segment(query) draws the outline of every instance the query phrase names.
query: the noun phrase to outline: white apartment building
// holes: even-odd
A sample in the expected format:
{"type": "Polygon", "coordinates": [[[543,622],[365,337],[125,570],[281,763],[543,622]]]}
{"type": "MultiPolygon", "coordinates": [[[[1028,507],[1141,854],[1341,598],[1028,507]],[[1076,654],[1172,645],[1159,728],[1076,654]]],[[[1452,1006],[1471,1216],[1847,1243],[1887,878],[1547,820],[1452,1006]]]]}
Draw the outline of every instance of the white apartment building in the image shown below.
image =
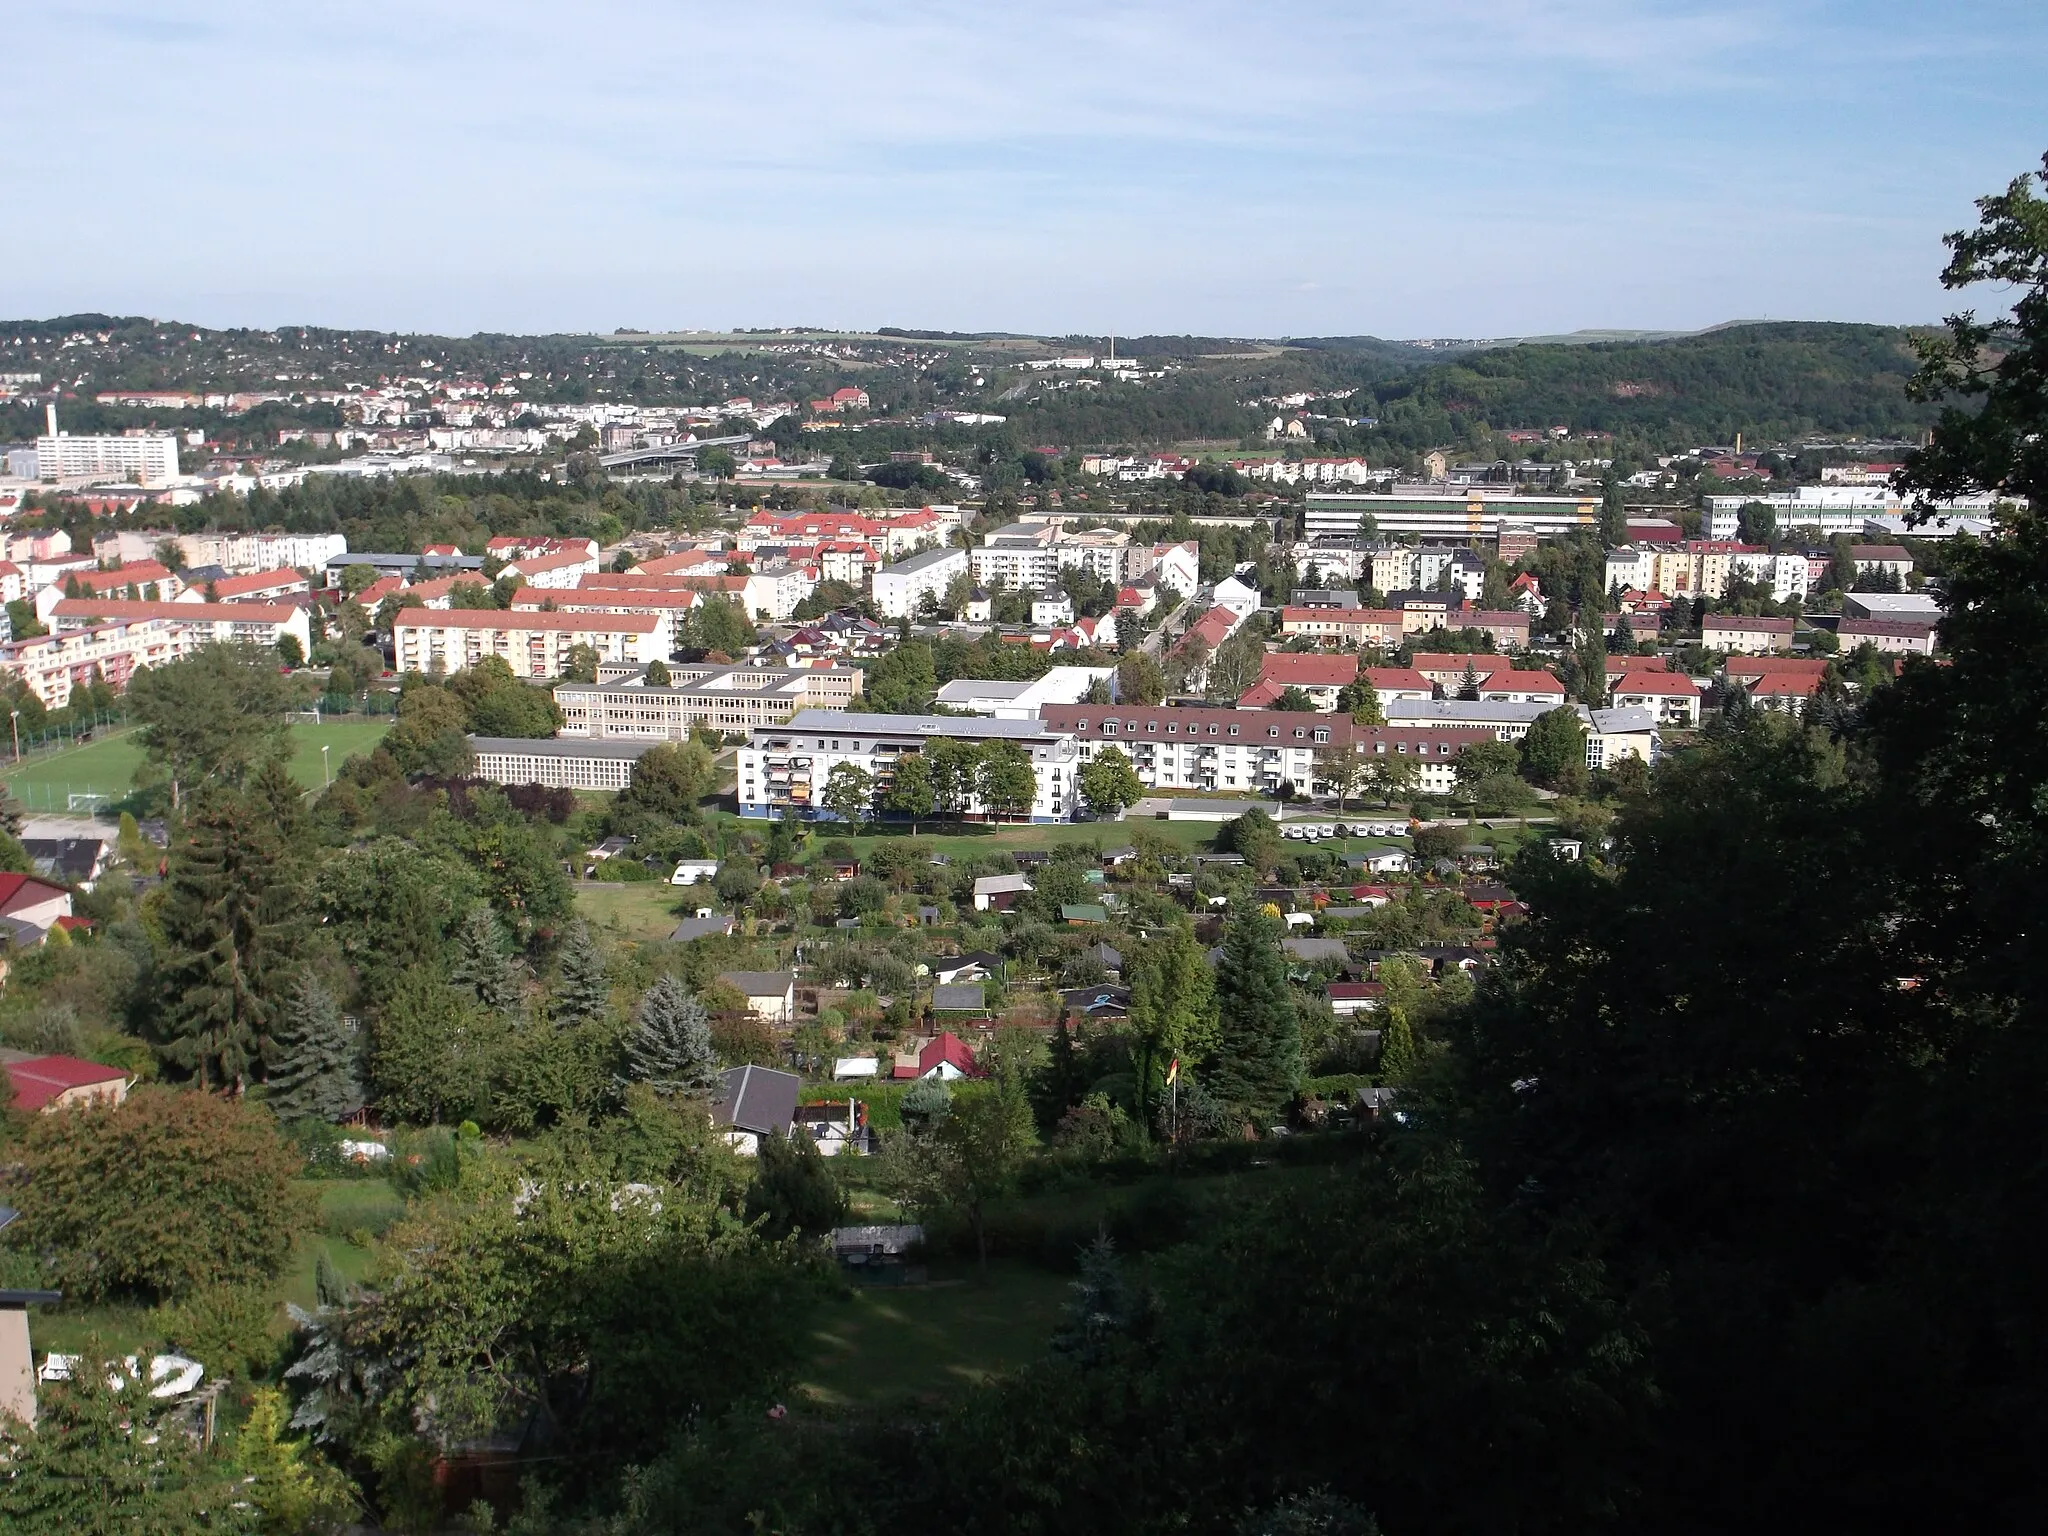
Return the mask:
{"type": "Polygon", "coordinates": [[[946,590],[956,577],[967,575],[970,568],[969,552],[957,546],[930,550],[876,571],[872,579],[872,596],[878,613],[887,618],[915,618],[928,596],[935,605],[943,602],[946,590]]]}
{"type": "Polygon", "coordinates": [[[1695,727],[1699,724],[1701,689],[1692,678],[1680,673],[1657,671],[1644,671],[1615,678],[1610,688],[1609,703],[1616,708],[1626,710],[1645,710],[1652,713],[1660,726],[1695,727]]]}
{"type": "Polygon", "coordinates": [[[662,658],[654,654],[661,640],[661,620],[650,614],[475,610],[401,610],[393,625],[397,670],[452,674],[489,655],[504,659],[517,677],[545,679],[561,676],[576,645],[595,649],[600,662],[644,664],[662,658]]]}
{"type": "Polygon", "coordinates": [[[1467,492],[1445,495],[1386,495],[1312,491],[1305,500],[1304,533],[1307,538],[1350,538],[1357,534],[1363,517],[1371,515],[1380,535],[1467,542],[1498,542],[1504,526],[1527,530],[1539,539],[1597,526],[1600,507],[1598,496],[1568,497],[1514,495],[1505,487],[1476,487],[1467,492]]]}
{"type": "Polygon", "coordinates": [[[1134,546],[1129,551],[1122,580],[1127,583],[1149,578],[1156,587],[1173,591],[1184,598],[1193,594],[1200,585],[1200,545],[1193,540],[1155,546],[1134,546]]]}
{"type": "Polygon", "coordinates": [[[191,648],[210,643],[232,643],[271,647],[287,636],[298,642],[302,656],[311,652],[308,610],[288,605],[119,600],[91,597],[61,600],[50,612],[50,627],[58,632],[96,628],[109,623],[156,622],[181,632],[181,642],[191,648]]]}
{"type": "Polygon", "coordinates": [[[1787,618],[1708,614],[1702,622],[1702,645],[1708,651],[1724,651],[1733,654],[1785,654],[1791,652],[1795,621],[1787,618]]]}
{"type": "MultiPolygon", "coordinates": [[[[656,659],[669,657],[681,649],[683,631],[691,611],[703,598],[691,590],[640,588],[580,587],[572,589],[520,589],[512,596],[511,611],[520,612],[554,611],[564,613],[643,615],[657,620],[656,659]]],[[[446,606],[444,600],[427,606],[446,606]]]]}
{"type": "MultiPolygon", "coordinates": [[[[1750,495],[1708,496],[1704,502],[1704,530],[1710,539],[1727,540],[1736,537],[1742,507],[1759,502],[1772,510],[1778,532],[1799,531],[1829,537],[1839,533],[1861,538],[1866,533],[1866,524],[1876,519],[1901,517],[1912,508],[1913,500],[1884,486],[1801,485],[1793,491],[1750,495]]],[[[1951,516],[1973,512],[1988,516],[1997,499],[1986,492],[1940,504],[1951,516]]]]}
{"type": "Polygon", "coordinates": [[[218,565],[235,575],[290,567],[317,572],[349,551],[345,535],[234,532],[189,534],[144,529],[101,533],[93,539],[95,557],[124,564],[155,559],[158,549],[167,542],[174,546],[186,568],[218,565]]]}
{"type": "Polygon", "coordinates": [[[1291,711],[1082,704],[1047,706],[1040,716],[1048,728],[1071,737],[1084,763],[1112,745],[1130,759],[1140,780],[1150,788],[1273,793],[1284,783],[1316,794],[1327,793],[1316,756],[1354,743],[1369,752],[1413,757],[1425,792],[1441,793],[1453,786],[1456,758],[1467,745],[1487,738],[1488,733],[1355,726],[1347,716],[1307,714],[1291,711]]]}
{"type": "MultiPolygon", "coordinates": [[[[738,798],[742,816],[773,817],[786,811],[816,817],[833,766],[850,762],[886,785],[904,757],[922,752],[935,738],[948,737],[975,743],[1010,742],[1031,758],[1038,786],[1030,816],[1034,822],[1069,821],[1077,804],[1079,759],[1073,738],[1036,721],[855,714],[805,709],[783,726],[758,728],[738,755],[738,798]]],[[[978,800],[970,800],[965,810],[971,817],[986,814],[978,800]]]]}
{"type": "Polygon", "coordinates": [[[47,484],[113,481],[134,483],[145,488],[163,488],[179,479],[178,440],[174,434],[106,435],[74,436],[62,433],[38,437],[36,444],[37,479],[47,484]]]}
{"type": "Polygon", "coordinates": [[[590,684],[557,684],[553,695],[564,716],[560,736],[685,740],[698,725],[730,734],[782,723],[803,709],[845,710],[859,695],[865,677],[858,667],[773,668],[672,665],[670,683],[664,687],[647,684],[644,669],[623,678],[590,684]]]}
{"type": "Polygon", "coordinates": [[[1079,703],[1095,683],[1100,682],[1114,695],[1117,686],[1115,667],[1053,667],[1036,680],[1025,682],[959,679],[941,685],[935,700],[940,705],[1001,719],[1031,720],[1039,718],[1042,707],[1052,704],[1079,703]]]}
{"type": "Polygon", "coordinates": [[[1933,655],[1938,630],[1933,623],[1904,619],[1876,618],[1844,618],[1838,626],[1838,638],[1843,652],[1850,652],[1865,644],[1871,645],[1881,654],[1904,655],[1933,655]]]}
{"type": "Polygon", "coordinates": [[[1602,710],[1581,710],[1582,723],[1587,727],[1586,766],[1590,772],[1609,768],[1625,757],[1633,757],[1653,766],[1659,759],[1661,748],[1655,713],[1649,710],[1611,708],[1602,710]]]}
{"type": "Polygon", "coordinates": [[[20,678],[48,709],[67,706],[74,687],[88,685],[96,674],[116,689],[124,688],[136,670],[169,662],[189,653],[196,642],[190,630],[154,619],[106,623],[11,642],[0,647],[0,673],[20,678]]]}
{"type": "Polygon", "coordinates": [[[565,589],[577,587],[582,576],[597,572],[599,559],[594,551],[570,550],[544,553],[512,560],[500,572],[501,576],[514,575],[520,578],[523,586],[541,589],[565,589]]]}
{"type": "Polygon", "coordinates": [[[1007,525],[992,532],[984,544],[968,551],[975,582],[986,586],[999,582],[1009,587],[1036,590],[1057,585],[1060,572],[1079,565],[1103,580],[1121,584],[1130,550],[1129,534],[1106,530],[1068,531],[1057,521],[1040,524],[1022,523],[1007,525]]]}

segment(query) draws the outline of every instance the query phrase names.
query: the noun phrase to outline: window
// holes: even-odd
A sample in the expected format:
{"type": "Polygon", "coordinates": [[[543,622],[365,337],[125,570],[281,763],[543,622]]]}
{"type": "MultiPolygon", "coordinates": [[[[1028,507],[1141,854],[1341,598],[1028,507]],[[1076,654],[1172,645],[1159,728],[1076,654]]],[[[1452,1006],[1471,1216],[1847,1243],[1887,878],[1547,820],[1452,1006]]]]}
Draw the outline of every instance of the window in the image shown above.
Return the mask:
{"type": "Polygon", "coordinates": [[[1081,731],[1086,731],[1089,727],[1089,721],[1084,718],[1077,720],[1077,729],[1081,731]]]}
{"type": "MultiPolygon", "coordinates": [[[[1269,738],[1276,738],[1280,736],[1280,728],[1276,726],[1271,726],[1268,730],[1269,738]]],[[[1296,734],[1298,737],[1301,733],[1297,728],[1296,734]]]]}
{"type": "Polygon", "coordinates": [[[1146,726],[1147,734],[1156,734],[1158,729],[1158,723],[1155,721],[1149,721],[1146,726]]]}
{"type": "Polygon", "coordinates": [[[1168,735],[1175,735],[1179,732],[1177,723],[1169,723],[1167,729],[1168,735]]]}
{"type": "Polygon", "coordinates": [[[1228,733],[1231,737],[1235,737],[1239,735],[1239,727],[1236,725],[1230,725],[1228,733]]]}
{"type": "Polygon", "coordinates": [[[1103,722],[1102,729],[1103,734],[1113,736],[1118,734],[1119,728],[1118,722],[1114,720],[1107,720],[1103,722]]]}
{"type": "Polygon", "coordinates": [[[1314,732],[1313,739],[1317,744],[1330,742],[1331,732],[1325,728],[1319,728],[1314,732]]]}
{"type": "MultiPolygon", "coordinates": [[[[1296,740],[1304,739],[1306,732],[1304,727],[1295,727],[1293,734],[1296,740]]],[[[1319,733],[1319,736],[1326,733],[1319,733]]]]}
{"type": "Polygon", "coordinates": [[[1218,734],[1218,726],[1212,723],[1207,726],[1207,735],[1214,736],[1218,734]]]}

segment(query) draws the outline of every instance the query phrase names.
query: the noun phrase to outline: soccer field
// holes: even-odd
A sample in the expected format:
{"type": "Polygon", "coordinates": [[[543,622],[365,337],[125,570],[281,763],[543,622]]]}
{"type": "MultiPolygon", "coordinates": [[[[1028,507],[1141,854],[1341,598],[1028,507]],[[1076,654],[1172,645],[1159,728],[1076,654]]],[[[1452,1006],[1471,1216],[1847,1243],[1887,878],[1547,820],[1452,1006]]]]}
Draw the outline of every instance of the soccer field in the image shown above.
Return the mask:
{"type": "MultiPolygon", "coordinates": [[[[144,758],[134,727],[104,734],[91,742],[0,769],[0,780],[27,810],[62,812],[72,808],[73,795],[104,795],[109,802],[123,799],[132,789],[134,771],[144,758]]],[[[289,769],[296,781],[311,789],[323,783],[322,746],[328,747],[328,769],[337,772],[348,757],[371,750],[389,728],[389,722],[348,722],[322,725],[296,724],[290,727],[293,754],[289,769]]]]}

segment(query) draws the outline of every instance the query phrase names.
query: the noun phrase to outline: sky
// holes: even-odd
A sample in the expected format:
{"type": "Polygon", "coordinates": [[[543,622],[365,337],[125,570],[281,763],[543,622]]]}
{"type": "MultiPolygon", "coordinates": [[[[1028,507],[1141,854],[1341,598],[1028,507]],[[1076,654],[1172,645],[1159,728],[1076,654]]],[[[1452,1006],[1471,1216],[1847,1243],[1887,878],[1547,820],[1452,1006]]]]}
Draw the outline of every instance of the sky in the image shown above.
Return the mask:
{"type": "Polygon", "coordinates": [[[275,0],[43,0],[11,11],[4,36],[19,215],[0,249],[0,315],[20,319],[94,310],[223,325],[319,324],[447,334],[804,325],[1108,334],[1509,336],[1593,328],[1686,329],[1751,318],[1925,322],[1957,306],[1938,286],[1943,233],[1972,222],[1973,199],[2038,166],[2048,143],[2048,7],[2037,0],[1851,0],[1764,4],[1605,0],[1083,0],[766,0],[708,5],[688,0],[357,0],[344,7],[275,0]]]}

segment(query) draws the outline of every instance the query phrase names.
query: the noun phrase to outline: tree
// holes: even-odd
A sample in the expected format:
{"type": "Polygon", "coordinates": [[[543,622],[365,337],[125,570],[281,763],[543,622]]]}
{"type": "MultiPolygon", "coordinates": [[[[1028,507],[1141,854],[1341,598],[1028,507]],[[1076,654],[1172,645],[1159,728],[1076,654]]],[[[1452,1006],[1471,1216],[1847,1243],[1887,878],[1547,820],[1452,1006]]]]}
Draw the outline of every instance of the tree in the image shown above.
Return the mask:
{"type": "Polygon", "coordinates": [[[1308,713],[1316,712],[1316,705],[1306,691],[1297,686],[1288,685],[1269,707],[1278,710],[1308,713]]]}
{"type": "Polygon", "coordinates": [[[597,671],[601,658],[595,648],[587,644],[579,643],[570,647],[565,658],[561,676],[563,681],[590,684],[597,682],[597,671]]]}
{"type": "Polygon", "coordinates": [[[1562,706],[1546,712],[1534,721],[1520,743],[1520,771],[1529,781],[1546,788],[1565,789],[1583,781],[1585,760],[1585,730],[1575,709],[1562,706]]]}
{"type": "Polygon", "coordinates": [[[627,787],[619,793],[618,804],[667,818],[684,819],[694,818],[699,802],[715,788],[717,776],[715,760],[709,749],[697,741],[665,743],[650,748],[636,761],[627,787]]]}
{"type": "Polygon", "coordinates": [[[296,636],[288,634],[281,634],[278,639],[275,647],[281,662],[287,669],[296,670],[305,665],[305,654],[303,646],[296,636]]]}
{"type": "Polygon", "coordinates": [[[1603,479],[1602,507],[1600,517],[1600,536],[1604,547],[1613,548],[1627,543],[1627,514],[1621,483],[1610,467],[1603,479]]]}
{"type": "Polygon", "coordinates": [[[1251,624],[1247,624],[1221,642],[1209,662],[1206,678],[1206,692],[1215,697],[1237,698],[1256,684],[1262,672],[1265,652],[1264,640],[1251,624]]]}
{"type": "Polygon", "coordinates": [[[1255,1124],[1269,1124],[1293,1094],[1303,1072],[1300,1027],[1280,945],[1284,930],[1279,920],[1257,906],[1242,902],[1232,913],[1225,931],[1222,956],[1215,975],[1219,1031],[1207,1078],[1209,1091],[1255,1124]]]}
{"type": "Polygon", "coordinates": [[[1414,1038],[1405,1007],[1398,1004],[1391,1004],[1382,1011],[1380,1018],[1380,1049],[1376,1072],[1383,1084],[1397,1084],[1403,1081],[1414,1067],[1416,1056],[1414,1038]]]}
{"type": "Polygon", "coordinates": [[[17,1236],[30,1250],[48,1254],[52,1279],[79,1302],[125,1297],[153,1300],[181,1297],[207,1287],[266,1279],[280,1273],[311,1214],[309,1197],[297,1181],[302,1159],[278,1133],[272,1116],[252,1106],[203,1093],[144,1086],[118,1105],[97,1105],[30,1117],[11,1151],[31,1200],[24,1198],[17,1236]]]}
{"type": "Polygon", "coordinates": [[[1166,676],[1158,661],[1148,652],[1136,650],[1122,658],[1117,667],[1118,695],[1126,702],[1144,706],[1158,705],[1166,696],[1166,676]]]}
{"type": "Polygon", "coordinates": [[[1144,796],[1144,787],[1127,757],[1115,746],[1105,746],[1080,770],[1079,787],[1081,799],[1091,812],[1098,816],[1115,817],[1144,796]]]}
{"type": "Polygon", "coordinates": [[[957,1101],[933,1134],[943,1158],[942,1175],[946,1203],[966,1219],[975,1241],[978,1270],[986,1281],[987,1241],[986,1225],[989,1206],[1009,1193],[1034,1138],[1030,1108],[1021,1083],[1000,1084],[996,1091],[957,1101]]]}
{"type": "Polygon", "coordinates": [[[734,655],[756,642],[757,632],[738,602],[718,597],[703,598],[691,609],[683,627],[682,642],[685,647],[734,655]]]}
{"type": "Polygon", "coordinates": [[[1283,843],[1276,824],[1264,811],[1254,809],[1225,824],[1218,837],[1218,846],[1222,851],[1239,853],[1253,871],[1263,874],[1270,871],[1282,852],[1283,843]]]}
{"type": "Polygon", "coordinates": [[[709,1096],[718,1085],[718,1057],[712,1042],[709,1013],[674,974],[663,973],[648,990],[637,1009],[635,1026],[624,1041],[627,1079],[645,1083],[660,1095],[709,1096]]]}
{"type": "Polygon", "coordinates": [[[731,450],[723,447],[713,447],[700,450],[697,460],[697,466],[700,473],[716,479],[732,479],[737,473],[737,462],[731,450]]]}
{"type": "Polygon", "coordinates": [[[1386,723],[1383,708],[1376,689],[1370,679],[1362,675],[1339,691],[1338,710],[1349,715],[1355,725],[1365,727],[1384,727],[1386,723]]]}
{"type": "Polygon", "coordinates": [[[786,1137],[773,1135],[762,1138],[758,1149],[754,1181],[747,1192],[744,1210],[747,1220],[761,1222],[764,1236],[777,1240],[796,1234],[814,1238],[826,1236],[844,1219],[848,1199],[809,1134],[800,1129],[786,1137]]]}
{"type": "Polygon", "coordinates": [[[993,819],[1029,817],[1037,794],[1037,777],[1028,752],[1010,742],[992,742],[983,747],[975,778],[975,791],[986,813],[993,819]]]}
{"type": "Polygon", "coordinates": [[[879,801],[880,808],[884,813],[909,818],[914,836],[918,821],[931,817],[938,806],[930,765],[924,752],[900,756],[879,801]]]}
{"type": "Polygon", "coordinates": [[[1202,948],[1185,923],[1175,923],[1162,936],[1135,947],[1127,965],[1131,1030],[1137,1041],[1135,1121],[1149,1129],[1155,1081],[1178,1059],[1184,1068],[1198,1065],[1217,1044],[1218,1027],[1215,985],[1202,948]]]}
{"type": "Polygon", "coordinates": [[[303,973],[275,1031],[267,1057],[265,1102],[280,1120],[315,1119],[335,1124],[362,1109],[365,1099],[354,1046],[333,996],[311,971],[303,973]]]}
{"type": "Polygon", "coordinates": [[[181,660],[139,670],[127,686],[128,705],[141,726],[139,737],[146,754],[169,774],[175,808],[187,795],[208,784],[237,785],[259,764],[288,755],[286,715],[303,697],[306,689],[278,672],[274,660],[253,646],[207,644],[181,660]]]}
{"type": "Polygon", "coordinates": [[[564,935],[560,956],[560,972],[554,995],[552,1013],[557,1022],[565,1024],[601,1019],[609,1011],[611,990],[604,959],[585,921],[578,919],[570,924],[564,935]]]}
{"type": "Polygon", "coordinates": [[[296,903],[296,862],[290,836],[300,822],[296,790],[274,765],[250,794],[210,786],[172,846],[166,895],[160,917],[165,948],[159,971],[163,1055],[195,1076],[202,1087],[238,1084],[261,1054],[288,987],[290,961],[303,931],[290,920],[296,903]]]}
{"type": "Polygon", "coordinates": [[[647,687],[667,688],[672,685],[672,675],[667,665],[658,659],[649,663],[644,674],[644,682],[647,687]]]}
{"type": "Polygon", "coordinates": [[[1412,791],[1420,779],[1420,771],[1414,759],[1405,754],[1391,753],[1373,753],[1369,764],[1365,788],[1378,794],[1384,807],[1390,807],[1394,799],[1412,791]]]}
{"type": "Polygon", "coordinates": [[[473,903],[455,937],[449,977],[456,986],[472,993],[483,1007],[498,1012],[509,1012],[517,1006],[521,992],[507,953],[503,928],[487,902],[473,903]]]}
{"type": "Polygon", "coordinates": [[[831,768],[820,801],[822,808],[850,826],[857,826],[866,820],[873,806],[875,790],[874,776],[851,762],[839,762],[831,768]]]}
{"type": "Polygon", "coordinates": [[[399,977],[371,1023],[370,1082],[379,1108],[388,1117],[415,1123],[434,1124],[488,1118],[491,1078],[508,1031],[505,1021],[478,1006],[425,965],[410,968],[399,977]]]}
{"type": "Polygon", "coordinates": [[[1768,545],[1776,534],[1775,510],[1767,503],[1752,501],[1744,503],[1738,512],[1737,537],[1739,542],[1761,545],[1768,545]]]}
{"type": "Polygon", "coordinates": [[[341,588],[345,598],[351,601],[359,597],[361,593],[380,579],[375,567],[365,563],[353,563],[344,568],[341,578],[341,588]]]}
{"type": "Polygon", "coordinates": [[[464,730],[486,737],[540,738],[555,735],[564,720],[549,691],[518,679],[504,659],[490,655],[466,667],[447,682],[446,689],[465,710],[464,730]]]}
{"type": "Polygon", "coordinates": [[[425,773],[451,777],[466,773],[473,760],[466,738],[469,714],[459,698],[443,686],[422,686],[407,689],[400,699],[397,722],[381,743],[401,771],[409,775],[425,773]]]}
{"type": "Polygon", "coordinates": [[[1459,753],[1454,770],[1457,783],[1468,793],[1483,780],[1502,775],[1514,775],[1520,771],[1522,756],[1515,745],[1498,741],[1484,741],[1468,745],[1459,753]]]}
{"type": "Polygon", "coordinates": [[[1369,775],[1372,757],[1354,740],[1318,749],[1314,756],[1315,774],[1318,779],[1337,795],[1339,813],[1344,810],[1348,798],[1363,787],[1369,775]]]}
{"type": "Polygon", "coordinates": [[[958,818],[977,793],[982,749],[972,743],[950,737],[931,740],[921,755],[928,767],[928,773],[939,813],[958,818]]]}

